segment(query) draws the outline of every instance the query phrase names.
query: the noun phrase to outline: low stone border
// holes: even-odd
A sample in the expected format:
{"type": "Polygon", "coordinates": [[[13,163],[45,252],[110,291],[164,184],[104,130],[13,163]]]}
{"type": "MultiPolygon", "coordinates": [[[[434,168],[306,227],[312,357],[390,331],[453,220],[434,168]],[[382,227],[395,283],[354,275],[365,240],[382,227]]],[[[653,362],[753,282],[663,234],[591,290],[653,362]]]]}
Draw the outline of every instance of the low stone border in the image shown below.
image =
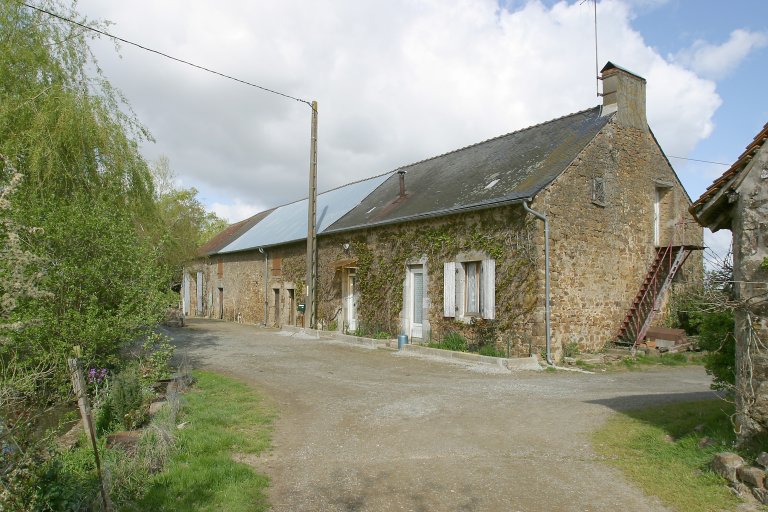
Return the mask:
{"type": "MultiPolygon", "coordinates": [[[[456,363],[475,364],[496,367],[511,371],[539,371],[543,369],[535,356],[520,358],[503,358],[484,356],[479,354],[438,349],[415,344],[406,344],[403,348],[403,353],[414,355],[420,355],[456,363]]],[[[375,339],[342,334],[337,332],[326,331],[290,326],[283,326],[280,330],[314,338],[320,340],[332,340],[370,348],[376,348],[397,350],[397,339],[375,339]]]]}
{"type": "Polygon", "coordinates": [[[428,347],[412,344],[408,344],[403,347],[403,352],[421,355],[456,362],[493,366],[512,371],[539,371],[543,370],[535,356],[523,358],[502,358],[480,355],[481,354],[453,351],[428,347]]]}
{"type": "Polygon", "coordinates": [[[754,496],[760,503],[768,505],[768,494],[766,476],[766,469],[768,469],[768,453],[762,452],[757,458],[757,462],[762,468],[746,464],[743,458],[734,453],[728,452],[717,453],[712,463],[712,470],[730,482],[731,486],[735,493],[742,497],[750,495],[754,496]]]}

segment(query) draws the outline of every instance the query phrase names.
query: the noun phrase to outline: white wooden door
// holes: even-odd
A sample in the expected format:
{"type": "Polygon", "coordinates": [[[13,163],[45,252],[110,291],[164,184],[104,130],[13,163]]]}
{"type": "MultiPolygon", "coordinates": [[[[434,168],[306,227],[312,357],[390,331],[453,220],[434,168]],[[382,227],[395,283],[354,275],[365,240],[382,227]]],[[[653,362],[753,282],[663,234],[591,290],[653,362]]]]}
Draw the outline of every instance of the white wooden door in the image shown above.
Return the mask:
{"type": "Polygon", "coordinates": [[[183,274],[183,288],[182,307],[182,311],[185,316],[190,314],[190,282],[189,275],[186,271],[183,274]]]}
{"type": "Polygon", "coordinates": [[[424,286],[425,288],[423,266],[410,266],[408,279],[409,283],[409,316],[408,316],[410,328],[409,337],[421,339],[423,336],[424,296],[424,286]]]}
{"type": "Polygon", "coordinates": [[[357,292],[356,279],[356,274],[354,270],[349,270],[347,280],[346,310],[347,314],[347,318],[346,319],[349,331],[353,332],[357,330],[356,319],[357,315],[356,310],[356,296],[357,292]]]}

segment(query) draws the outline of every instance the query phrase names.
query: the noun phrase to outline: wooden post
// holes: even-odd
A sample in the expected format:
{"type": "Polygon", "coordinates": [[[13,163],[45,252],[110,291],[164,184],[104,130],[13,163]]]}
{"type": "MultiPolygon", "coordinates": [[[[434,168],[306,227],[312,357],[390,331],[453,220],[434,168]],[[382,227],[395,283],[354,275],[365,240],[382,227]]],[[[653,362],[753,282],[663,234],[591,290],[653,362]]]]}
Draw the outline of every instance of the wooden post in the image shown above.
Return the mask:
{"type": "Polygon", "coordinates": [[[111,508],[102,475],[98,450],[90,406],[87,395],[85,381],[80,366],[79,360],[75,358],[70,358],[67,360],[73,389],[78,399],[78,403],[86,434],[90,441],[93,450],[96,468],[100,484],[101,495],[105,512],[109,512],[111,508]]]}

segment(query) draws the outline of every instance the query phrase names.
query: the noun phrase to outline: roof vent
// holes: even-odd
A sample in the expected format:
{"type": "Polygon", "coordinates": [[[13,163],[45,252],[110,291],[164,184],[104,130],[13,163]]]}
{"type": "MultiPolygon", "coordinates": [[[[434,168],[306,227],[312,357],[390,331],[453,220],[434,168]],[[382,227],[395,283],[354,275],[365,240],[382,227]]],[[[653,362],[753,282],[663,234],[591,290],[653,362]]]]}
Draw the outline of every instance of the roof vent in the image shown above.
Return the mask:
{"type": "Polygon", "coordinates": [[[399,170],[398,172],[397,170],[399,177],[399,197],[403,198],[404,197],[406,196],[405,187],[405,174],[408,172],[404,170],[399,170]]]}

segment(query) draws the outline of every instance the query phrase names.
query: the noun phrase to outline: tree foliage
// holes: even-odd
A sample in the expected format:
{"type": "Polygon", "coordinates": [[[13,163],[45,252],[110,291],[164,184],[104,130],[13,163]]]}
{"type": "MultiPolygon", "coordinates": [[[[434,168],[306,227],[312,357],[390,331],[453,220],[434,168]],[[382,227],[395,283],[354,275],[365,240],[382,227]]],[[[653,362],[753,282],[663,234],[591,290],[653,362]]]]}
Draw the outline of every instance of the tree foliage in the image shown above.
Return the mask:
{"type": "MultiPolygon", "coordinates": [[[[12,353],[33,367],[43,359],[51,359],[60,381],[65,384],[64,359],[76,344],[82,347],[85,364],[102,367],[119,365],[119,348],[155,326],[174,299],[170,294],[171,285],[179,280],[183,263],[191,257],[207,235],[223,228],[223,221],[205,210],[194,189],[177,189],[166,158],[152,169],[139,151],[141,144],[152,140],[122,97],[102,75],[88,45],[91,32],[30,9],[15,0],[0,0],[0,154],[6,154],[25,179],[12,178],[15,194],[13,210],[0,208],[3,226],[37,226],[23,238],[2,233],[4,262],[0,266],[0,277],[12,273],[18,279],[9,285],[15,296],[3,293],[3,321],[11,325],[7,311],[12,304],[14,325],[30,324],[25,330],[14,329],[0,350],[0,357],[12,353]],[[45,293],[35,291],[38,284],[45,293]]],[[[104,25],[81,19],[67,0],[45,0],[41,6],[91,26],[104,25]]],[[[3,172],[6,181],[10,181],[10,171],[3,172]]]]}
{"type": "Polygon", "coordinates": [[[712,388],[731,391],[735,382],[735,369],[734,306],[731,298],[733,278],[733,271],[730,258],[726,257],[715,267],[706,272],[703,287],[699,289],[687,290],[683,293],[674,297],[672,303],[672,322],[674,327],[683,328],[689,336],[698,336],[698,347],[706,352],[704,360],[707,372],[713,376],[712,388]]]}
{"type": "Polygon", "coordinates": [[[194,188],[181,188],[176,185],[175,178],[168,159],[163,156],[158,159],[152,168],[155,186],[155,199],[160,223],[157,243],[164,258],[164,263],[171,271],[172,284],[180,284],[183,264],[196,257],[198,248],[215,235],[227,227],[227,222],[212,212],[208,212],[197,197],[198,191],[194,188]]]}

